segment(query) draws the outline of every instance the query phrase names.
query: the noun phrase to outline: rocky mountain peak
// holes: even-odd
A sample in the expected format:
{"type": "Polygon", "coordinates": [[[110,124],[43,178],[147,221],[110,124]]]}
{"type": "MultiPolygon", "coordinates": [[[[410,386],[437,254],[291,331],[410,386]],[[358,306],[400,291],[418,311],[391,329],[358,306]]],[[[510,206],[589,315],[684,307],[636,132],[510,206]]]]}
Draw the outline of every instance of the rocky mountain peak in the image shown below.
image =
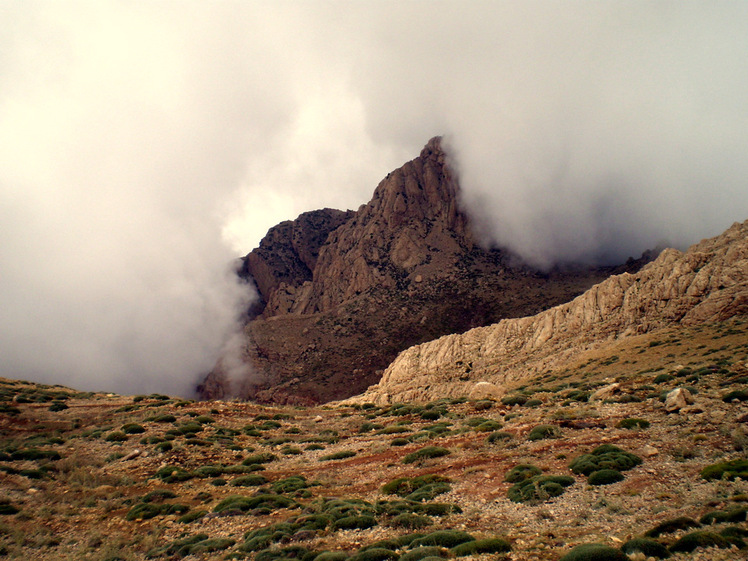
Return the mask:
{"type": "MultiPolygon", "coordinates": [[[[234,395],[266,402],[303,403],[326,401],[352,396],[379,380],[385,367],[405,348],[452,333],[460,333],[507,318],[530,315],[569,300],[610,275],[612,269],[579,268],[541,273],[523,265],[499,250],[486,250],[475,244],[468,217],[459,207],[459,184],[440,137],[435,137],[426,144],[419,156],[391,172],[378,184],[370,201],[355,211],[320,210],[302,214],[271,229],[258,247],[243,259],[242,276],[255,285],[263,298],[246,327],[243,360],[250,363],[253,374],[230,387],[220,363],[199,388],[200,395],[208,399],[234,395]]],[[[642,262],[631,262],[625,269],[638,270],[642,262]]]]}

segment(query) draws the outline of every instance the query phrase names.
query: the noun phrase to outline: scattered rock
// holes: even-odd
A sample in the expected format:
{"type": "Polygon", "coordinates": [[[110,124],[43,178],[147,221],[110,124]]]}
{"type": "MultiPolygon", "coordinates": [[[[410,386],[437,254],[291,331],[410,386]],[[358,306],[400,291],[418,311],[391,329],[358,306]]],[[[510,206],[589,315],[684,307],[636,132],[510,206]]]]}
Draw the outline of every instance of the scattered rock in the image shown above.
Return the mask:
{"type": "Polygon", "coordinates": [[[596,400],[605,400],[610,399],[621,391],[619,383],[614,383],[603,387],[595,391],[589,398],[591,401],[596,400]]]}
{"type": "Polygon", "coordinates": [[[664,405],[665,410],[669,412],[675,412],[684,408],[688,405],[694,402],[691,392],[685,388],[676,388],[667,394],[664,405]]]}

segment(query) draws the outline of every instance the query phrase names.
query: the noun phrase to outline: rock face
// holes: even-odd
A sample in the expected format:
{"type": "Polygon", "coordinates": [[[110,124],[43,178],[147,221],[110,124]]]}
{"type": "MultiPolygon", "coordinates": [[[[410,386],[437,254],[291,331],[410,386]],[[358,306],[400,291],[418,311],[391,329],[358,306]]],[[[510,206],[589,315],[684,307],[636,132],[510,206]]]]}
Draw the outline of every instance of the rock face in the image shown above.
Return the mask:
{"type": "MultiPolygon", "coordinates": [[[[271,229],[258,247],[243,259],[241,276],[255,284],[262,298],[250,314],[243,355],[254,373],[230,384],[220,363],[198,389],[202,398],[221,398],[232,395],[264,402],[311,403],[343,398],[357,394],[379,380],[385,367],[405,348],[451,333],[459,333],[506,318],[530,315],[569,300],[611,274],[611,269],[578,268],[541,273],[520,264],[516,259],[499,250],[486,250],[476,244],[467,216],[459,207],[459,186],[439,137],[430,140],[418,157],[389,174],[378,185],[370,202],[353,211],[322,210],[306,213],[271,229]]],[[[629,262],[627,270],[638,270],[642,262],[629,262]]]]}
{"type": "Polygon", "coordinates": [[[613,339],[644,333],[673,324],[690,325],[727,319],[748,314],[748,221],[737,223],[720,236],[694,245],[684,253],[673,249],[664,250],[658,258],[635,274],[626,273],[610,277],[573,300],[532,316],[504,320],[496,324],[445,337],[407,349],[386,370],[380,382],[355,399],[356,401],[382,403],[428,400],[441,397],[468,395],[477,382],[486,382],[505,387],[519,382],[565,361],[579,352],[613,339]]]}

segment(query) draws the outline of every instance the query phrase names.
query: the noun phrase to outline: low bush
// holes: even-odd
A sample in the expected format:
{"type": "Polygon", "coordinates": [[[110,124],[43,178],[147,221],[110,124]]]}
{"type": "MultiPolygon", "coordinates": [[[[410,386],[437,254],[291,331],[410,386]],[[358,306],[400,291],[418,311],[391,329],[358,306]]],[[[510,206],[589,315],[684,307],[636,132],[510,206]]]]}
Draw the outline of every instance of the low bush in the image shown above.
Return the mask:
{"type": "Polygon", "coordinates": [[[679,531],[702,527],[700,523],[688,517],[680,517],[665,521],[644,533],[645,537],[654,538],[658,537],[664,534],[669,534],[679,531]]]}
{"type": "Polygon", "coordinates": [[[230,485],[235,487],[250,486],[260,486],[265,484],[269,481],[264,476],[257,474],[250,474],[252,475],[241,476],[231,481],[230,485]]]}
{"type": "Polygon", "coordinates": [[[177,519],[177,523],[187,524],[193,522],[202,518],[208,514],[208,511],[204,510],[199,510],[197,511],[189,512],[183,515],[177,519]]]}
{"type": "Polygon", "coordinates": [[[501,399],[501,403],[508,406],[519,405],[523,405],[527,402],[528,398],[523,395],[518,395],[517,394],[513,395],[506,396],[501,399]]]}
{"type": "Polygon", "coordinates": [[[349,558],[349,554],[344,551],[326,551],[320,553],[315,557],[313,561],[345,561],[349,558]]]}
{"type": "Polygon", "coordinates": [[[506,540],[499,538],[488,538],[479,540],[469,541],[454,547],[451,550],[452,556],[459,557],[469,556],[492,553],[505,553],[511,551],[511,545],[506,540]]]}
{"type": "Polygon", "coordinates": [[[538,467],[530,464],[520,464],[509,470],[505,476],[504,481],[512,483],[518,483],[534,476],[542,474],[542,470],[538,467]]]}
{"type": "Polygon", "coordinates": [[[367,529],[377,525],[377,521],[373,516],[365,515],[360,515],[356,516],[350,516],[338,519],[333,522],[332,527],[334,530],[349,529],[367,529]]]}
{"type": "Polygon", "coordinates": [[[362,550],[348,558],[352,561],[395,561],[400,557],[397,553],[391,550],[383,548],[372,548],[370,549],[362,550]]]}
{"type": "Polygon", "coordinates": [[[491,444],[502,442],[513,439],[513,435],[510,433],[501,431],[497,431],[492,433],[487,437],[486,441],[491,444]]]}
{"type": "Polygon", "coordinates": [[[572,461],[569,466],[572,472],[588,476],[593,472],[603,469],[614,469],[620,471],[625,471],[641,464],[642,460],[637,456],[610,444],[605,444],[598,447],[588,454],[583,454],[572,461]]]}
{"type": "Polygon", "coordinates": [[[242,461],[242,465],[249,466],[249,465],[262,464],[269,463],[275,460],[277,460],[277,456],[271,453],[267,452],[263,452],[249,456],[242,461]]]}
{"type": "Polygon", "coordinates": [[[261,494],[250,497],[238,496],[230,496],[218,503],[214,508],[214,512],[218,513],[230,511],[238,511],[242,513],[257,509],[266,509],[271,512],[278,509],[287,508],[294,508],[300,506],[295,501],[282,495],[270,494],[261,494]]]}
{"type": "Polygon", "coordinates": [[[746,521],[748,513],[748,508],[742,507],[743,508],[730,509],[732,510],[715,511],[710,512],[704,515],[700,520],[701,524],[706,524],[729,523],[746,521]]]}
{"type": "Polygon", "coordinates": [[[167,466],[160,469],[156,472],[155,476],[166,483],[170,483],[186,481],[193,477],[192,473],[188,472],[183,468],[176,466],[167,466]]]}
{"type": "Polygon", "coordinates": [[[120,431],[112,431],[105,437],[105,441],[110,442],[122,442],[128,440],[128,436],[124,432],[120,431]]]}
{"type": "Polygon", "coordinates": [[[627,418],[621,420],[617,425],[618,428],[629,429],[645,429],[650,426],[650,422],[644,419],[636,418],[627,418]]]}
{"type": "Polygon", "coordinates": [[[723,396],[722,400],[727,403],[730,403],[734,401],[739,401],[741,402],[748,401],[748,389],[741,389],[739,390],[735,390],[730,392],[724,396],[723,396]]]}
{"type": "Polygon", "coordinates": [[[613,469],[603,469],[601,470],[595,471],[590,474],[587,481],[589,485],[598,486],[612,484],[624,480],[624,476],[620,471],[613,469]]]}
{"type": "Polygon", "coordinates": [[[718,463],[707,466],[703,468],[700,474],[703,479],[709,480],[720,479],[733,480],[738,477],[748,481],[748,459],[739,459],[741,458],[718,463]]]}
{"type": "Polygon", "coordinates": [[[724,537],[716,533],[707,531],[696,531],[685,535],[676,541],[670,548],[670,552],[684,552],[689,553],[699,548],[713,547],[725,549],[732,547],[730,541],[724,537]]]}
{"type": "Polygon", "coordinates": [[[390,521],[389,525],[396,528],[413,529],[420,529],[428,526],[432,524],[432,519],[426,516],[423,516],[411,513],[403,513],[396,516],[390,521]]]}
{"type": "Polygon", "coordinates": [[[406,455],[403,459],[403,463],[414,463],[426,459],[442,457],[450,454],[450,451],[443,447],[429,446],[406,455]]]}
{"type": "Polygon", "coordinates": [[[566,488],[574,483],[574,478],[569,476],[546,476],[538,475],[512,485],[507,492],[507,497],[514,502],[521,503],[529,503],[542,502],[554,497],[560,496],[564,492],[566,488]]]}
{"type": "Polygon", "coordinates": [[[357,452],[350,450],[341,451],[326,455],[319,458],[319,461],[329,461],[346,459],[355,456],[357,452]]]}
{"type": "Polygon", "coordinates": [[[560,561],[629,561],[629,557],[621,551],[606,545],[593,543],[595,544],[586,544],[580,545],[574,548],[560,559],[560,561]]]}
{"type": "Polygon", "coordinates": [[[145,428],[141,425],[136,423],[127,423],[121,427],[121,431],[127,434],[140,434],[145,432],[145,428]]]}
{"type": "Polygon", "coordinates": [[[473,536],[463,531],[455,530],[441,530],[426,535],[411,542],[411,547],[415,548],[423,546],[437,546],[449,548],[453,548],[461,544],[476,540],[473,536]]]}
{"type": "Polygon", "coordinates": [[[534,441],[551,438],[557,438],[561,436],[561,432],[559,428],[553,425],[538,425],[531,430],[527,437],[529,441],[534,441]]]}
{"type": "Polygon", "coordinates": [[[647,538],[635,538],[624,543],[621,547],[622,552],[631,557],[638,553],[645,556],[647,558],[664,559],[670,556],[668,549],[663,545],[655,540],[647,538]]]}
{"type": "Polygon", "coordinates": [[[443,548],[435,546],[421,546],[410,550],[400,557],[400,561],[420,561],[425,558],[430,557],[445,557],[446,553],[443,548]]]}

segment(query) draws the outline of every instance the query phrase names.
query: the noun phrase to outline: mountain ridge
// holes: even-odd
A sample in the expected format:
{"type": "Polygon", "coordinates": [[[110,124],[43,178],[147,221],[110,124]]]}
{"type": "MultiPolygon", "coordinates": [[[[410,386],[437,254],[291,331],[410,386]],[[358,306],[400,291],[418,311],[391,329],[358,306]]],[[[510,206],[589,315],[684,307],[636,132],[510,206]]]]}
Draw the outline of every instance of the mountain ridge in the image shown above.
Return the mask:
{"type": "Polygon", "coordinates": [[[271,229],[259,246],[242,259],[241,276],[256,286],[261,298],[250,311],[240,354],[252,374],[233,380],[225,361],[220,361],[197,390],[202,398],[213,399],[233,396],[265,402],[309,404],[351,397],[376,382],[398,353],[413,345],[511,317],[526,316],[567,301],[618,270],[638,270],[647,259],[631,260],[619,268],[569,267],[542,272],[525,265],[506,250],[482,248],[477,242],[468,216],[460,206],[460,186],[440,137],[431,138],[418,156],[387,175],[376,188],[370,201],[355,211],[320,210],[302,214],[271,229]]]}
{"type": "Polygon", "coordinates": [[[533,316],[503,320],[496,324],[441,338],[406,350],[386,370],[380,382],[354,398],[353,402],[391,403],[395,401],[427,401],[439,396],[469,395],[476,390],[498,398],[509,387],[515,386],[551,368],[558,368],[580,352],[610,340],[643,333],[675,324],[687,326],[712,321],[722,321],[748,313],[748,221],[734,224],[720,236],[700,241],[684,252],[668,248],[636,274],[625,273],[608,278],[574,299],[533,316]]]}

